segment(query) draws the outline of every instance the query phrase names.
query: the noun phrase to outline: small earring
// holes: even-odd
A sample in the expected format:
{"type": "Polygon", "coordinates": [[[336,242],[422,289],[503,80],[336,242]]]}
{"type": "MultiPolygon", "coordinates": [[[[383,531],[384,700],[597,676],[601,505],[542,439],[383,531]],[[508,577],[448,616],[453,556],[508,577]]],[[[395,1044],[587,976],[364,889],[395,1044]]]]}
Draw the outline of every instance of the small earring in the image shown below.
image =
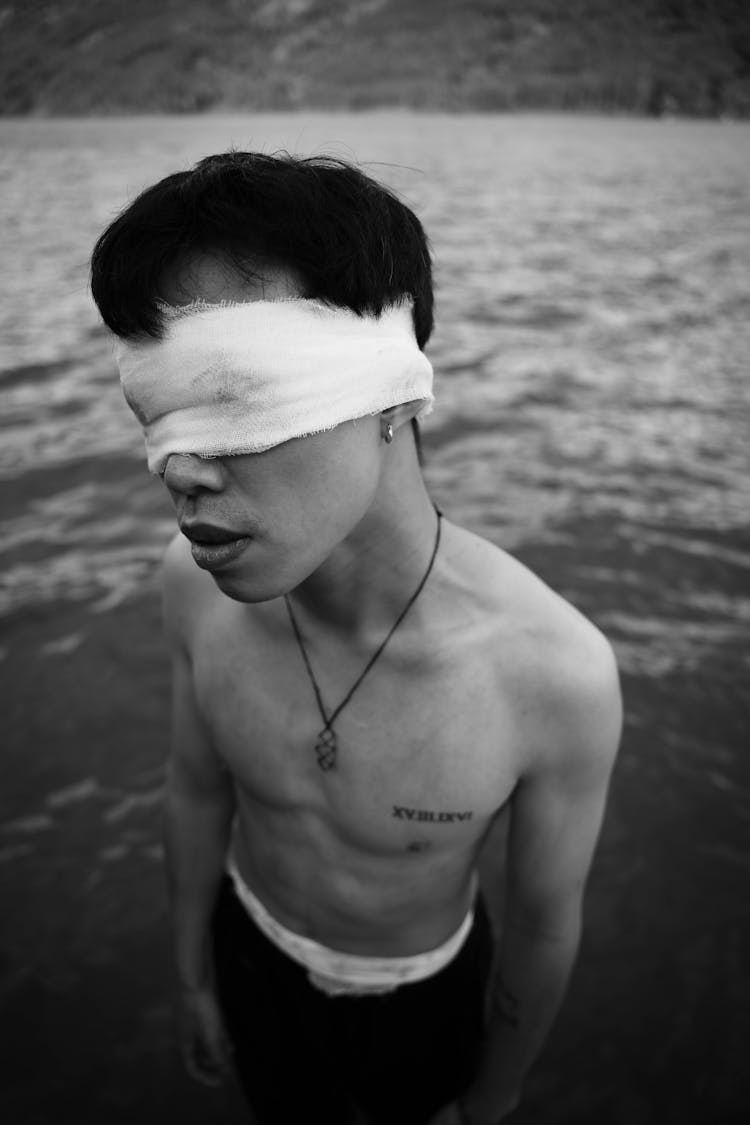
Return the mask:
{"type": "Polygon", "coordinates": [[[393,429],[392,424],[388,423],[386,426],[384,436],[384,441],[388,444],[392,443],[393,437],[393,429]]]}

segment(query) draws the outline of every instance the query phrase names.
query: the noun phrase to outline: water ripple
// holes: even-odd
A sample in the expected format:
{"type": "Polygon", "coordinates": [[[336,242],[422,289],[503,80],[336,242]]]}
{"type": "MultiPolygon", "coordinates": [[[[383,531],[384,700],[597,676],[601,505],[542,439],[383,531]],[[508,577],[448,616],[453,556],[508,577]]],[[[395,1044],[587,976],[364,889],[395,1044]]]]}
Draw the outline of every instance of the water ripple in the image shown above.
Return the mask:
{"type": "MultiPolygon", "coordinates": [[[[587,545],[560,583],[591,611],[610,613],[616,593],[606,536],[615,536],[624,570],[618,589],[632,600],[645,625],[637,629],[629,603],[608,619],[630,666],[670,667],[692,662],[700,644],[734,647],[747,623],[747,603],[721,587],[747,577],[747,551],[742,543],[750,504],[747,437],[750,427],[746,380],[750,259],[750,186],[746,177],[747,127],[571,119],[467,117],[367,117],[330,117],[300,116],[153,121],[0,124],[6,205],[0,219],[8,268],[0,281],[0,489],[9,514],[0,527],[0,613],[18,613],[28,606],[83,601],[102,614],[155,584],[159,563],[173,527],[167,504],[143,469],[142,439],[120,395],[109,342],[87,294],[87,254],[102,226],[136,189],[208,152],[253,137],[257,146],[315,149],[330,139],[366,162],[417,208],[433,240],[437,291],[437,327],[428,349],[436,371],[437,409],[425,425],[428,481],[449,515],[513,550],[531,542],[554,546],[560,559],[587,545]],[[637,593],[633,577],[651,570],[652,598],[637,593]],[[662,577],[663,558],[682,578],[679,584],[662,577]],[[684,618],[680,631],[665,630],[674,615],[684,618]]],[[[46,656],[73,652],[80,631],[44,642],[46,656]]]]}

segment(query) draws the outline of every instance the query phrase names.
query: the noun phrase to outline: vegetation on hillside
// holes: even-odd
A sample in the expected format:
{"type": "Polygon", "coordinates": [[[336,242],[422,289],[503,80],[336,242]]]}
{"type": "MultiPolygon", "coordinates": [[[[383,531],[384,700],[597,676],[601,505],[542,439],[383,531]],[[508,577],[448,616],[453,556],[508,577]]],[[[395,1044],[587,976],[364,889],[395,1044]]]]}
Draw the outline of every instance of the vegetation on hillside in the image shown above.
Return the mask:
{"type": "Polygon", "coordinates": [[[17,0],[0,8],[0,114],[65,114],[204,111],[213,109],[362,108],[396,106],[443,110],[567,109],[709,116],[750,116],[750,3],[746,0],[126,0],[17,0]]]}

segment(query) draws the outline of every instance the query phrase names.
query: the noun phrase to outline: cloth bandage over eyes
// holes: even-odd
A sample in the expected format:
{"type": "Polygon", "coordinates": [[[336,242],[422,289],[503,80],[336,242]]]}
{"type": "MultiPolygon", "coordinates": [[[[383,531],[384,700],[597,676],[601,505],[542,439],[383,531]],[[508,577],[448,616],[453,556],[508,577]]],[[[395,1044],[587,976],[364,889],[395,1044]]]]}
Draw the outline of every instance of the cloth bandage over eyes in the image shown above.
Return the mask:
{"type": "Polygon", "coordinates": [[[172,453],[192,453],[206,458],[261,452],[288,440],[329,430],[346,421],[363,418],[404,402],[423,400],[419,415],[432,410],[432,366],[416,344],[410,304],[391,305],[378,317],[330,307],[318,300],[302,299],[213,304],[199,302],[183,307],[160,305],[166,326],[163,339],[117,340],[115,352],[125,398],[143,426],[150,472],[162,473],[172,453]]]}

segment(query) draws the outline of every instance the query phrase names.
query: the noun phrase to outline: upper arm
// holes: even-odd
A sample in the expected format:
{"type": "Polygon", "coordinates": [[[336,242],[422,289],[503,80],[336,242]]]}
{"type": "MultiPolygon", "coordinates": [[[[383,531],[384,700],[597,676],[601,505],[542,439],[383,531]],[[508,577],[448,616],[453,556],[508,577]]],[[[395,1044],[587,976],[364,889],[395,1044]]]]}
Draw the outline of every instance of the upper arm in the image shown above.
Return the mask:
{"type": "Polygon", "coordinates": [[[616,665],[609,645],[598,633],[581,660],[571,660],[557,678],[552,690],[552,703],[546,708],[540,727],[541,744],[518,784],[511,803],[506,895],[506,922],[553,935],[578,922],[583,892],[604,815],[608,786],[621,734],[622,708],[616,665]]]}
{"type": "Polygon", "coordinates": [[[171,722],[170,745],[167,773],[169,785],[193,796],[225,799],[233,793],[230,777],[214,749],[209,732],[200,711],[196,697],[190,651],[191,614],[195,612],[195,596],[190,587],[190,573],[184,566],[184,548],[178,535],[166,551],[163,572],[163,617],[171,664],[171,722]]]}

